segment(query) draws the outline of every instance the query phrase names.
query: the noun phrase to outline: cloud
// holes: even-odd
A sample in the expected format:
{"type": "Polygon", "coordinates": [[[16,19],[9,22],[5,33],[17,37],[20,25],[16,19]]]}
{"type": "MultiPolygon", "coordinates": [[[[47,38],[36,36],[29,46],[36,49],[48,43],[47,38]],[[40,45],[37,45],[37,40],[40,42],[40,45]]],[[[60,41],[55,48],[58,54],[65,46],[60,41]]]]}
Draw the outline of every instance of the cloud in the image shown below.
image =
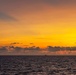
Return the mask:
{"type": "Polygon", "coordinates": [[[30,43],[30,45],[33,45],[35,43],[30,43]]]}
{"type": "Polygon", "coordinates": [[[33,47],[27,47],[23,49],[25,50],[40,50],[40,47],[31,46],[33,47]]]}
{"type": "Polygon", "coordinates": [[[23,43],[14,42],[9,45],[21,44],[23,43]]]}
{"type": "Polygon", "coordinates": [[[24,49],[21,47],[14,47],[15,51],[20,51],[24,49]]]}
{"type": "Polygon", "coordinates": [[[52,52],[62,51],[66,50],[67,51],[76,51],[76,47],[62,47],[58,46],[52,47],[53,46],[48,46],[47,49],[52,52]]]}
{"type": "Polygon", "coordinates": [[[61,50],[61,48],[60,47],[56,47],[48,46],[48,50],[53,52],[61,50]]]}
{"type": "Polygon", "coordinates": [[[66,50],[75,51],[76,51],[76,47],[65,47],[66,50]]]}
{"type": "Polygon", "coordinates": [[[0,47],[0,53],[5,52],[9,51],[8,50],[6,46],[2,47],[0,47]]]}
{"type": "Polygon", "coordinates": [[[0,55],[15,55],[13,54],[18,55],[24,55],[22,54],[27,55],[38,55],[43,54],[41,55],[48,54],[49,55],[54,54],[52,55],[57,54],[57,55],[60,54],[74,54],[76,51],[76,47],[66,47],[54,46],[55,47],[51,46],[48,46],[46,50],[46,47],[45,49],[41,49],[40,47],[33,46],[29,47],[25,47],[24,49],[24,47],[14,46],[2,46],[4,47],[0,47],[0,55]]]}
{"type": "Polygon", "coordinates": [[[12,21],[17,21],[17,19],[5,13],[1,12],[0,13],[0,20],[9,22],[12,21]]]}
{"type": "Polygon", "coordinates": [[[20,47],[16,46],[18,47],[10,46],[9,45],[9,50],[13,49],[12,50],[12,51],[19,52],[28,50],[31,51],[36,51],[40,50],[40,47],[34,47],[36,46],[28,47],[24,47],[26,48],[20,47]]]}

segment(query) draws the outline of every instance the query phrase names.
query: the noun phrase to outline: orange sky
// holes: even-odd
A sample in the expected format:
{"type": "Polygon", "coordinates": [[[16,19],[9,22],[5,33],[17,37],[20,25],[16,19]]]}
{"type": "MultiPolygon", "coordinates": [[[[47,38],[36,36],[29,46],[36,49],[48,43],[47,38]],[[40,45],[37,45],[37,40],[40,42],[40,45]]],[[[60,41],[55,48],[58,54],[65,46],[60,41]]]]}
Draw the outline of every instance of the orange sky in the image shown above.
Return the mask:
{"type": "Polygon", "coordinates": [[[23,43],[19,45],[22,45],[20,46],[29,45],[30,47],[30,43],[33,43],[33,45],[38,46],[43,48],[49,46],[47,45],[56,46],[76,46],[76,1],[74,0],[27,0],[29,1],[25,0],[0,0],[0,43],[1,47],[3,45],[9,45],[11,43],[16,42],[23,43]]]}

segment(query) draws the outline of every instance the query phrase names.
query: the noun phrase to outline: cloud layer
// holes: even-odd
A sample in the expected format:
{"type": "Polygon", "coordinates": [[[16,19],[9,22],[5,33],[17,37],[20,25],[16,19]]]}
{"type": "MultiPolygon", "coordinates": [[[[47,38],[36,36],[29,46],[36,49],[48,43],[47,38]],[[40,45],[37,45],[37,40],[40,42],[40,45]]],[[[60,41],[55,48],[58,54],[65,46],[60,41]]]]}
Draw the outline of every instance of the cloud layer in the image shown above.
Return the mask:
{"type": "Polygon", "coordinates": [[[65,56],[65,53],[70,54],[68,53],[72,54],[70,53],[74,54],[75,51],[76,53],[76,47],[64,47],[56,46],[54,47],[50,46],[46,47],[48,48],[42,49],[39,47],[34,46],[30,47],[25,47],[25,48],[17,46],[18,47],[12,46],[2,46],[4,47],[0,47],[0,55],[4,55],[5,54],[10,55],[14,54],[12,55],[19,55],[17,54],[21,55],[25,54],[23,55],[46,55],[44,54],[50,55],[48,54],[52,55],[53,52],[53,55],[57,53],[57,55],[60,54],[64,54],[65,56]]]}
{"type": "Polygon", "coordinates": [[[63,50],[70,51],[76,51],[76,47],[62,47],[58,46],[52,47],[53,46],[48,46],[48,50],[53,52],[60,51],[65,51],[63,50]]]}
{"type": "Polygon", "coordinates": [[[12,21],[16,21],[18,20],[13,17],[5,13],[0,12],[0,20],[3,21],[9,21],[7,22],[12,21]]]}

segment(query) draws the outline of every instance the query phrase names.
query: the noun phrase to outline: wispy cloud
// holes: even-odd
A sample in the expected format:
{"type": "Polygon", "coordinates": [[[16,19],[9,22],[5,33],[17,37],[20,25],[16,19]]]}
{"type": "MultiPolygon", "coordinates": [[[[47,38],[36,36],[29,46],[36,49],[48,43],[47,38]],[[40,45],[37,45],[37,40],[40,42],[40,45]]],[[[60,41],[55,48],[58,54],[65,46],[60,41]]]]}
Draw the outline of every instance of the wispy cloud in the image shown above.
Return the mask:
{"type": "Polygon", "coordinates": [[[21,44],[23,43],[16,42],[12,42],[14,43],[10,43],[10,45],[21,44]]]}
{"type": "Polygon", "coordinates": [[[3,21],[9,21],[7,22],[13,21],[17,21],[17,19],[5,13],[1,12],[0,13],[0,20],[3,21]]]}

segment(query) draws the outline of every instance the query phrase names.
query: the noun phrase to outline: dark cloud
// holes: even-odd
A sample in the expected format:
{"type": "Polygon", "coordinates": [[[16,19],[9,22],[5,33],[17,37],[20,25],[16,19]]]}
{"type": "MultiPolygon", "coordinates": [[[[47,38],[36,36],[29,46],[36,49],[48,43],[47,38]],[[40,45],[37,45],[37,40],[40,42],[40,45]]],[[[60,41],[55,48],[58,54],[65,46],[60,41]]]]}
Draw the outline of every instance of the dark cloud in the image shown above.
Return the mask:
{"type": "Polygon", "coordinates": [[[15,51],[20,52],[20,51],[24,49],[25,48],[20,47],[16,46],[18,47],[10,46],[9,45],[9,50],[13,49],[11,50],[15,51]]]}
{"type": "Polygon", "coordinates": [[[48,46],[48,50],[55,52],[53,51],[58,51],[62,48],[59,47],[56,47],[48,46]]]}
{"type": "Polygon", "coordinates": [[[23,44],[22,43],[14,42],[9,45],[19,44],[23,44]]]}
{"type": "Polygon", "coordinates": [[[13,48],[14,50],[14,46],[9,46],[9,48],[13,48]]]}
{"type": "Polygon", "coordinates": [[[33,45],[35,43],[30,43],[30,45],[33,45]]]}
{"type": "Polygon", "coordinates": [[[28,47],[24,47],[26,48],[20,47],[9,46],[9,50],[13,49],[11,50],[18,52],[28,50],[32,51],[34,50],[37,51],[35,50],[40,50],[40,47],[34,47],[36,46],[28,47]]]}
{"type": "Polygon", "coordinates": [[[5,13],[1,12],[0,13],[0,20],[4,21],[8,21],[8,22],[12,21],[16,21],[18,20],[13,17],[5,13]]]}
{"type": "Polygon", "coordinates": [[[25,50],[40,50],[40,47],[31,46],[33,47],[27,47],[23,49],[25,50]]]}
{"type": "Polygon", "coordinates": [[[75,51],[76,51],[76,47],[65,47],[66,50],[75,51]]]}
{"type": "Polygon", "coordinates": [[[65,51],[63,50],[70,51],[76,51],[76,47],[62,47],[58,46],[52,47],[53,46],[49,46],[47,47],[49,51],[53,52],[60,51],[65,51]]]}
{"type": "Polygon", "coordinates": [[[14,47],[15,52],[16,51],[20,51],[24,49],[21,47],[14,47]]]}
{"type": "Polygon", "coordinates": [[[2,47],[0,47],[0,53],[3,52],[7,52],[8,50],[6,46],[2,47]]]}
{"type": "MultiPolygon", "coordinates": [[[[2,55],[9,54],[19,54],[17,53],[21,54],[19,53],[28,54],[26,53],[30,54],[31,53],[32,54],[37,53],[35,54],[42,52],[40,51],[44,52],[45,49],[43,50],[39,47],[34,46],[30,47],[25,47],[25,48],[17,46],[16,47],[14,46],[2,46],[4,47],[0,47],[0,54],[4,54],[2,55]]],[[[46,52],[52,52],[65,51],[65,50],[71,53],[72,51],[76,51],[76,47],[66,47],[54,46],[55,47],[51,46],[48,46],[46,50],[46,52]]]]}

